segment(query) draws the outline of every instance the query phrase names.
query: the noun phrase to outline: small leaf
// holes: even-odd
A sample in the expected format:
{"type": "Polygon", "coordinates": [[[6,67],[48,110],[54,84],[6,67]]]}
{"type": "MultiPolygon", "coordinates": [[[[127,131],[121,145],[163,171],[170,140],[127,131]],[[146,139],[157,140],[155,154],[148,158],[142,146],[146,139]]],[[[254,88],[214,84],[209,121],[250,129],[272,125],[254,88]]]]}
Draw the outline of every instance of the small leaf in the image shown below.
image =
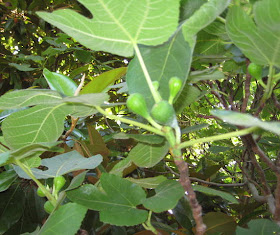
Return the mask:
{"type": "Polygon", "coordinates": [[[156,194],[152,197],[146,199],[143,203],[144,206],[150,210],[155,211],[153,212],[159,213],[174,208],[178,202],[178,201],[184,194],[184,190],[180,183],[176,181],[171,180],[167,180],[165,181],[164,181],[159,185],[155,188],[156,194]]]}
{"type": "Polygon", "coordinates": [[[212,69],[205,69],[207,70],[199,71],[195,71],[190,73],[189,78],[189,82],[194,83],[196,83],[200,81],[211,80],[220,80],[225,78],[224,73],[218,70],[212,69]]]}
{"type": "MultiPolygon", "coordinates": [[[[97,167],[102,161],[102,156],[100,155],[96,155],[89,158],[86,158],[81,155],[77,152],[76,151],[73,151],[58,155],[54,157],[46,159],[43,159],[41,165],[47,167],[48,169],[44,171],[39,169],[34,169],[36,168],[31,169],[32,172],[37,179],[44,179],[53,178],[56,176],[63,175],[70,172],[85,169],[93,169],[97,167]]],[[[26,175],[26,173],[22,171],[19,167],[15,166],[14,168],[17,173],[21,178],[30,179],[30,177],[26,175]]]]}
{"type": "Polygon", "coordinates": [[[176,101],[174,105],[175,110],[177,114],[181,113],[185,107],[189,106],[190,105],[197,100],[201,93],[201,91],[197,88],[192,85],[186,84],[183,89],[179,97],[176,101]]]}
{"type": "Polygon", "coordinates": [[[236,235],[259,235],[278,234],[278,235],[280,234],[280,230],[279,226],[275,223],[267,219],[257,219],[249,222],[248,225],[249,228],[247,229],[241,227],[237,227],[236,231],[236,235]]]}
{"type": "Polygon", "coordinates": [[[98,189],[96,186],[87,184],[75,190],[67,192],[67,196],[73,201],[82,205],[90,209],[100,211],[100,220],[105,223],[113,224],[119,226],[131,226],[136,225],[142,223],[146,220],[148,216],[148,212],[143,210],[138,209],[135,207],[142,203],[146,196],[144,190],[139,186],[132,183],[127,180],[112,174],[102,173],[100,180],[102,186],[102,190],[98,189]]]}
{"type": "Polygon", "coordinates": [[[83,182],[86,176],[87,172],[88,171],[84,171],[73,178],[70,184],[65,191],[72,190],[79,187],[83,182]]]}
{"type": "Polygon", "coordinates": [[[113,137],[115,139],[127,139],[131,138],[143,143],[154,144],[160,144],[164,142],[164,138],[161,136],[149,134],[127,134],[122,132],[120,133],[114,134],[113,137]]]}
{"type": "Polygon", "coordinates": [[[195,132],[200,130],[209,126],[209,124],[203,123],[202,124],[198,124],[198,125],[187,127],[181,130],[181,133],[184,134],[195,132]]]}
{"type": "Polygon", "coordinates": [[[242,113],[225,110],[212,110],[211,113],[221,119],[225,122],[235,125],[240,125],[248,127],[258,127],[267,131],[269,131],[278,135],[280,135],[280,123],[275,121],[267,122],[262,121],[259,119],[251,115],[242,113]]]}
{"type": "Polygon", "coordinates": [[[12,183],[16,180],[17,176],[16,172],[12,169],[5,171],[1,173],[0,174],[0,192],[2,192],[8,189],[12,183]]]}
{"type": "Polygon", "coordinates": [[[132,166],[133,164],[133,163],[130,158],[126,158],[122,160],[115,165],[110,172],[110,174],[114,174],[122,177],[123,175],[124,170],[132,166]]]}
{"type": "Polygon", "coordinates": [[[160,176],[153,177],[141,179],[129,178],[131,177],[124,178],[126,179],[133,183],[134,183],[144,188],[152,189],[155,188],[161,184],[162,182],[168,180],[163,176],[162,175],[160,176]]]}
{"type": "Polygon", "coordinates": [[[23,64],[9,63],[9,65],[16,68],[17,70],[26,72],[35,70],[38,68],[33,68],[29,67],[32,65],[28,64],[23,64]]]}
{"type": "Polygon", "coordinates": [[[206,187],[199,185],[194,185],[193,188],[196,191],[206,194],[214,196],[218,196],[232,203],[239,203],[237,199],[232,195],[226,192],[220,191],[221,190],[217,190],[207,187],[206,187]]]}
{"type": "Polygon", "coordinates": [[[60,234],[75,235],[76,233],[79,229],[81,225],[83,219],[87,211],[87,208],[86,208],[81,205],[74,203],[68,203],[65,205],[63,205],[59,207],[59,209],[52,214],[51,215],[41,229],[39,233],[41,235],[55,235],[60,234]]]}
{"type": "Polygon", "coordinates": [[[84,87],[81,91],[80,94],[97,93],[103,92],[108,86],[116,81],[126,74],[127,68],[125,67],[120,67],[122,68],[117,68],[103,73],[98,76],[93,78],[93,80],[86,85],[84,87]]]}
{"type": "Polygon", "coordinates": [[[146,168],[152,167],[158,163],[158,162],[164,158],[168,151],[169,146],[168,142],[163,145],[151,145],[140,143],[138,143],[130,152],[128,156],[128,158],[132,160],[137,166],[142,167],[148,167],[146,168]]]}
{"type": "Polygon", "coordinates": [[[49,87],[53,90],[57,91],[67,96],[74,96],[74,94],[78,86],[77,85],[73,80],[66,76],[58,73],[52,72],[45,68],[43,71],[43,74],[45,78],[48,83],[49,87]]]}

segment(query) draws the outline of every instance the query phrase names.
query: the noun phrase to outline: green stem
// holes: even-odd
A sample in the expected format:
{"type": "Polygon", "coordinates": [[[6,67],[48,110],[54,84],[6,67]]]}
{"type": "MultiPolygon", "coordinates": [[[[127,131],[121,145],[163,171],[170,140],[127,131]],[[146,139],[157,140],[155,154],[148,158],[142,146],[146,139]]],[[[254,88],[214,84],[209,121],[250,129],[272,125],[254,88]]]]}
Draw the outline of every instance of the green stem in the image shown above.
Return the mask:
{"type": "Polygon", "coordinates": [[[118,120],[124,123],[130,124],[142,128],[159,135],[164,136],[164,133],[160,130],[148,125],[131,120],[120,117],[109,113],[104,110],[99,106],[95,106],[96,109],[102,114],[111,119],[118,120]]]}
{"type": "Polygon", "coordinates": [[[157,230],[155,229],[151,223],[151,221],[152,211],[149,211],[149,214],[147,222],[142,224],[145,229],[150,231],[154,233],[154,234],[158,234],[157,230]]]}
{"type": "Polygon", "coordinates": [[[32,179],[38,186],[41,189],[48,199],[53,205],[54,206],[56,206],[56,200],[53,196],[40,181],[36,179],[36,178],[33,174],[31,170],[19,160],[17,159],[15,159],[15,163],[32,179]]]}
{"type": "Polygon", "coordinates": [[[265,91],[264,98],[265,100],[264,101],[268,99],[268,97],[269,99],[272,93],[273,85],[274,70],[273,65],[270,65],[269,68],[269,72],[267,86],[265,91]]]}
{"type": "Polygon", "coordinates": [[[144,61],[138,46],[137,44],[134,44],[134,49],[138,59],[143,72],[146,79],[147,83],[155,101],[155,103],[157,103],[162,100],[159,93],[158,93],[153,85],[151,78],[147,69],[144,61]]]}
{"type": "Polygon", "coordinates": [[[201,138],[184,142],[180,144],[179,144],[178,148],[182,149],[199,143],[199,144],[209,142],[226,139],[233,137],[236,137],[246,135],[251,133],[258,129],[258,127],[252,127],[244,129],[224,134],[213,136],[201,138]]]}
{"type": "Polygon", "coordinates": [[[223,18],[219,16],[216,18],[221,22],[225,24],[226,24],[226,20],[223,18]]]}

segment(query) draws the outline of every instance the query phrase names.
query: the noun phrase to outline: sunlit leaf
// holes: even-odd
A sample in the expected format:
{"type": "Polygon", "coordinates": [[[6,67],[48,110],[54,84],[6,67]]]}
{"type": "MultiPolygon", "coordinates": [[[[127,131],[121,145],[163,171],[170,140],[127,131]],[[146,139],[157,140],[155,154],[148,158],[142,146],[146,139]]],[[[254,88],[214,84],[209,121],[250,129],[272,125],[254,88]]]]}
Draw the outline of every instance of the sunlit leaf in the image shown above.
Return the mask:
{"type": "Polygon", "coordinates": [[[179,4],[179,0],[164,0],[166,1],[151,0],[145,1],[131,0],[128,5],[127,1],[117,0],[112,1],[108,0],[93,1],[83,0],[79,0],[93,15],[92,19],[87,18],[76,12],[68,9],[58,10],[51,13],[39,12],[37,14],[46,21],[56,26],[88,48],[97,51],[104,51],[123,56],[133,56],[133,46],[137,44],[152,45],[156,45],[165,42],[175,30],[178,24],[179,4]]]}
{"type": "Polygon", "coordinates": [[[49,87],[53,90],[57,91],[65,95],[69,96],[73,96],[78,86],[77,85],[73,80],[66,76],[55,72],[52,72],[45,68],[43,71],[43,74],[48,83],[49,87]]]}

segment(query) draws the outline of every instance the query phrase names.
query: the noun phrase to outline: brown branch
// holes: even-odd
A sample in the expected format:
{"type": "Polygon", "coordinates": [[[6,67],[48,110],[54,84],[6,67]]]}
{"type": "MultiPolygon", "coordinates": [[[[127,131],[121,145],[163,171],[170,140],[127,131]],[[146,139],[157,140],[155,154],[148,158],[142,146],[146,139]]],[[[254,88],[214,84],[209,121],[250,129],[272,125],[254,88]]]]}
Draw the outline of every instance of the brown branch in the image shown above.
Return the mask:
{"type": "MultiPolygon", "coordinates": [[[[279,225],[280,223],[280,174],[277,174],[277,183],[275,193],[275,211],[273,217],[277,224],[279,225]]],[[[279,167],[280,167],[280,158],[279,155],[276,161],[276,166],[279,167]]]]}
{"type": "Polygon", "coordinates": [[[246,139],[248,140],[248,143],[251,147],[254,153],[258,155],[267,165],[273,171],[278,174],[279,172],[280,174],[280,167],[277,167],[269,158],[259,147],[258,145],[253,138],[252,135],[248,135],[246,139]]]}
{"type": "Polygon", "coordinates": [[[179,160],[177,156],[177,160],[176,157],[174,161],[180,173],[180,177],[179,181],[187,193],[187,198],[188,196],[190,206],[192,210],[193,216],[196,223],[196,235],[202,235],[204,234],[206,230],[206,226],[203,222],[202,215],[202,208],[198,202],[196,196],[196,195],[192,187],[191,182],[189,176],[189,170],[188,165],[180,156],[179,160]]]}

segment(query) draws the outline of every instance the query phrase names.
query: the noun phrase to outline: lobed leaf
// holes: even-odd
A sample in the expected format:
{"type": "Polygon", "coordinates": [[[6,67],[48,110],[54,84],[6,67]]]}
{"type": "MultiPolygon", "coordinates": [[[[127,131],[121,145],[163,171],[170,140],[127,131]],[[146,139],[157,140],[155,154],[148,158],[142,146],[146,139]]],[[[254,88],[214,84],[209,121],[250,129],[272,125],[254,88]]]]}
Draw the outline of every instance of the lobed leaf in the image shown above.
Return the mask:
{"type": "Polygon", "coordinates": [[[119,226],[131,226],[142,223],[146,220],[148,216],[148,212],[143,210],[138,209],[135,207],[142,203],[146,196],[144,191],[141,187],[126,180],[118,176],[111,174],[103,173],[100,179],[102,190],[93,185],[84,185],[76,190],[68,191],[67,195],[71,200],[84,206],[90,209],[100,211],[100,220],[105,223],[113,224],[119,226]]]}
{"type": "Polygon", "coordinates": [[[99,0],[95,1],[89,0],[79,0],[92,14],[93,18],[89,19],[74,11],[69,9],[58,10],[51,13],[43,12],[36,12],[40,17],[59,28],[85,46],[96,51],[105,51],[110,53],[128,57],[133,55],[133,48],[135,44],[152,45],[157,45],[166,41],[175,30],[178,24],[179,8],[179,0],[167,0],[163,1],[153,0],[142,1],[136,0],[130,0],[129,3],[124,0],[99,0]]]}

